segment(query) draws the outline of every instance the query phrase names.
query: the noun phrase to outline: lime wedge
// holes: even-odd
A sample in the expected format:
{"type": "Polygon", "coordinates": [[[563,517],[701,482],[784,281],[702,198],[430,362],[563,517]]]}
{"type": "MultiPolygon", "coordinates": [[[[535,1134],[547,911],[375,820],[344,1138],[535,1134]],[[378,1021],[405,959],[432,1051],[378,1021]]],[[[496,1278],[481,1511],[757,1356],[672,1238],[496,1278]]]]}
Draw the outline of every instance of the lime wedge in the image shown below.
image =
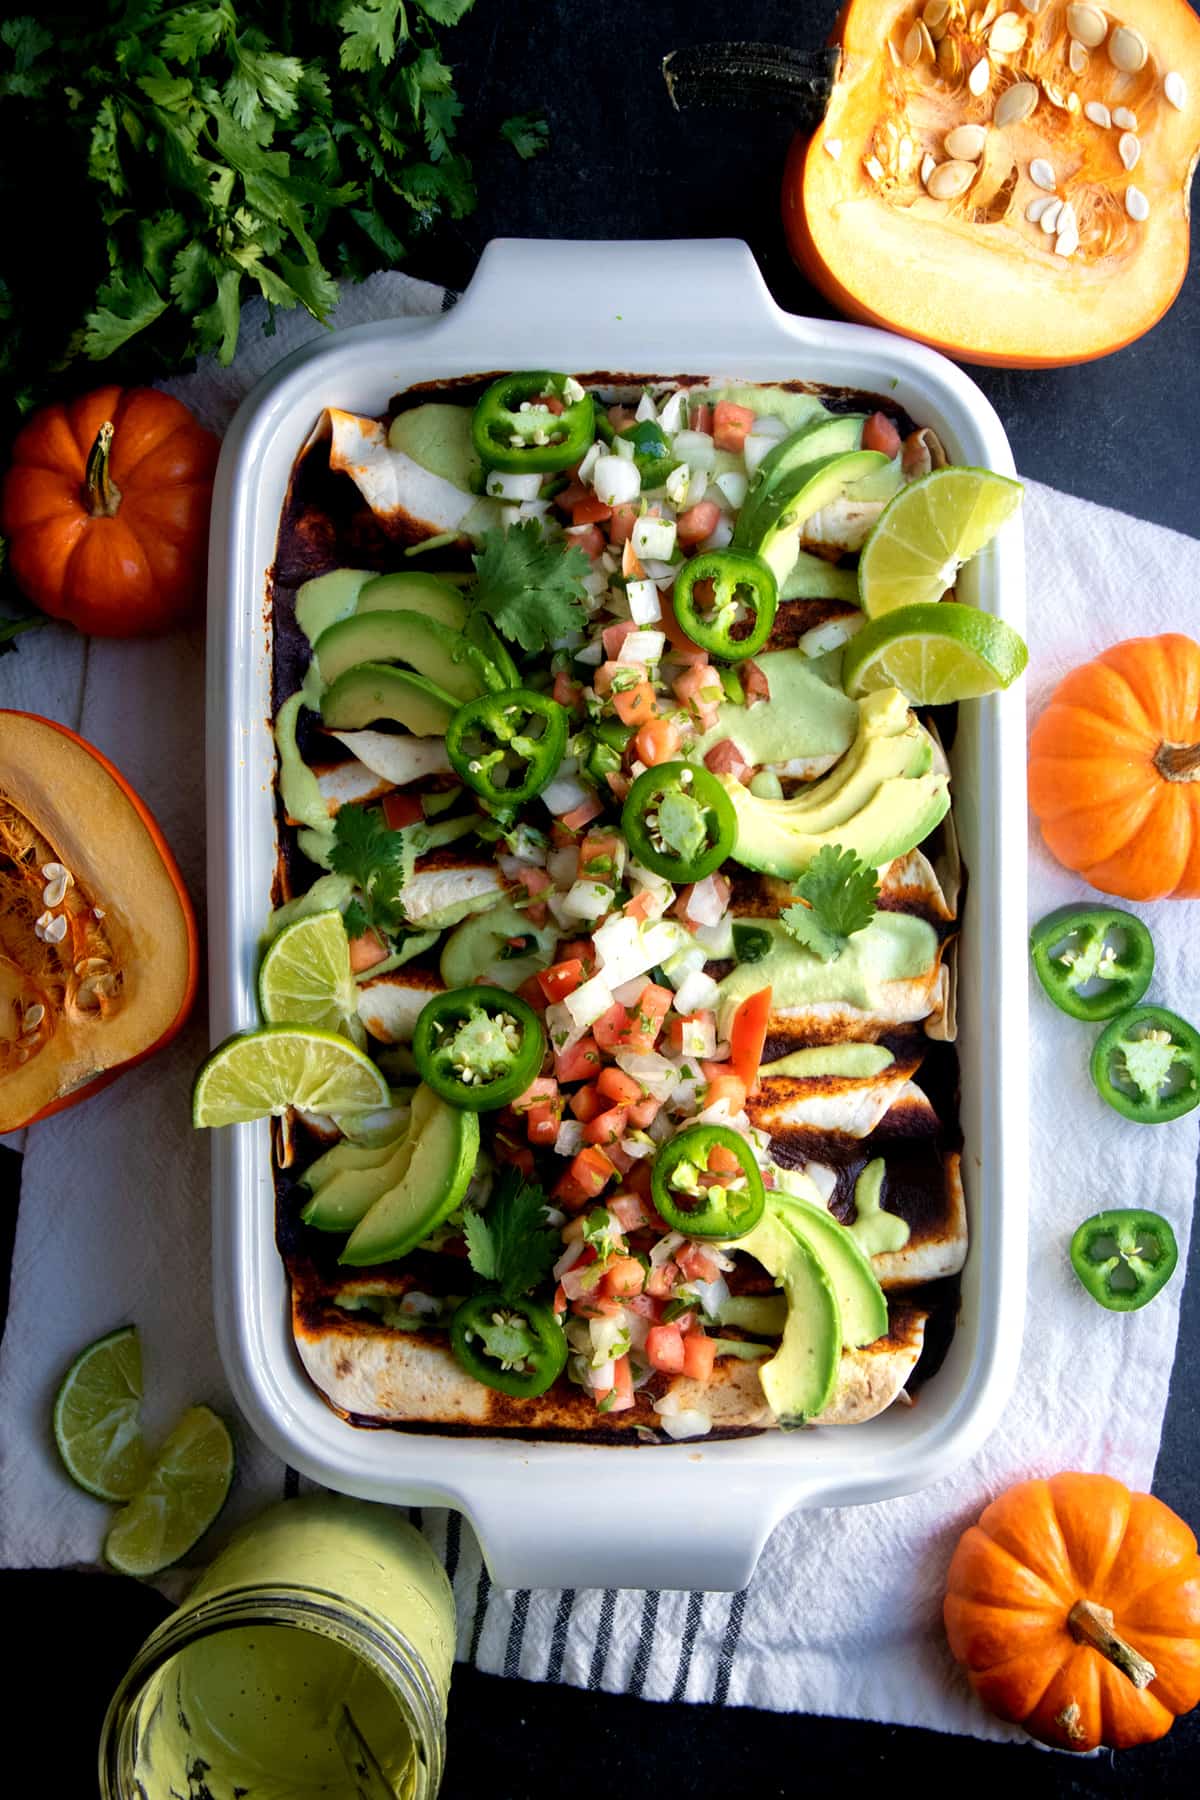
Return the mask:
{"type": "Polygon", "coordinates": [[[220,1126],[283,1114],[290,1106],[317,1113],[363,1112],[389,1104],[388,1082],[367,1055],[336,1033],[313,1026],[270,1025],[231,1037],[214,1051],[199,1071],[193,1091],[193,1125],[199,1128],[220,1126]]]}
{"type": "Polygon", "coordinates": [[[854,697],[882,688],[898,687],[913,704],[934,705],[971,699],[1008,687],[1024,670],[1029,656],[1023,640],[1009,625],[977,609],[952,602],[904,606],[868,623],[849,641],[843,656],[842,677],[847,693],[854,697]]]}
{"type": "Polygon", "coordinates": [[[124,1573],[144,1578],[162,1570],[182,1557],[213,1523],[224,1504],[234,1472],[233,1442],[223,1421],[205,1405],[186,1410],[164,1444],[143,1485],[115,1517],[105,1542],[105,1556],[110,1565],[124,1573]]]}
{"type": "Polygon", "coordinates": [[[295,920],[277,936],[266,951],[258,976],[259,1007],[266,1022],[307,1024],[345,1033],[348,1025],[360,1026],[356,1015],[357,989],[351,969],[348,940],[339,911],[327,911],[295,920]]]}
{"type": "Polygon", "coordinates": [[[953,583],[959,567],[988,543],[1019,505],[1024,491],[1020,483],[980,468],[946,466],[904,487],[888,504],[861,550],[858,572],[860,605],[870,619],[900,607],[936,601],[953,583]]]}
{"type": "Polygon", "coordinates": [[[134,1326],[124,1326],[104,1336],[79,1353],[64,1376],[54,1403],[53,1428],[58,1451],[71,1479],[99,1499],[116,1502],[128,1500],[145,1480],[148,1464],[140,1426],[140,1405],[143,1393],[140,1343],[134,1326]]]}

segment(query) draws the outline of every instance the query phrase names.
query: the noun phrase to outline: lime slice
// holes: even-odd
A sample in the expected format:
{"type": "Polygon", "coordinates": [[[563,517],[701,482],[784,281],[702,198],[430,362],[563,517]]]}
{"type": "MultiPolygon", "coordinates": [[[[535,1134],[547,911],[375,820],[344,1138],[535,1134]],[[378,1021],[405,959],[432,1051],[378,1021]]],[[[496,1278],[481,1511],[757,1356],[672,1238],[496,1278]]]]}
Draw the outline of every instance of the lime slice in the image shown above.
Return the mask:
{"type": "Polygon", "coordinates": [[[214,1051],[199,1071],[193,1091],[193,1124],[197,1127],[214,1127],[283,1114],[290,1107],[317,1113],[363,1112],[389,1104],[388,1082],[367,1055],[336,1033],[319,1028],[295,1025],[270,1025],[231,1037],[214,1051]]]}
{"type": "Polygon", "coordinates": [[[141,1488],[116,1516],[106,1538],[104,1550],[108,1563],[123,1573],[143,1577],[162,1570],[182,1557],[214,1522],[224,1503],[232,1480],[234,1461],[233,1443],[224,1422],[205,1405],[186,1410],[164,1444],[141,1488]]]}
{"type": "Polygon", "coordinates": [[[1023,640],[1009,625],[980,610],[952,602],[904,606],[868,623],[849,641],[843,656],[842,677],[847,693],[856,697],[880,688],[898,687],[913,704],[934,705],[971,699],[1008,687],[1024,670],[1029,656],[1023,640]]]}
{"type": "Polygon", "coordinates": [[[53,1410],[53,1429],[58,1450],[69,1475],[82,1488],[101,1499],[118,1503],[130,1499],[146,1477],[148,1463],[140,1427],[140,1405],[143,1393],[140,1345],[135,1327],[125,1325],[91,1344],[74,1359],[59,1388],[53,1410]]]}
{"type": "Polygon", "coordinates": [[[1018,482],[983,469],[968,467],[945,467],[905,487],[888,503],[862,549],[858,570],[860,604],[870,619],[900,607],[936,601],[953,583],[959,567],[987,544],[1020,504],[1024,489],[1018,482]]]}
{"type": "Polygon", "coordinates": [[[341,914],[337,911],[327,911],[298,919],[283,930],[268,947],[258,974],[259,1007],[266,1022],[306,1024],[343,1032],[348,1024],[358,1025],[356,1013],[357,989],[351,969],[348,941],[341,914]]]}

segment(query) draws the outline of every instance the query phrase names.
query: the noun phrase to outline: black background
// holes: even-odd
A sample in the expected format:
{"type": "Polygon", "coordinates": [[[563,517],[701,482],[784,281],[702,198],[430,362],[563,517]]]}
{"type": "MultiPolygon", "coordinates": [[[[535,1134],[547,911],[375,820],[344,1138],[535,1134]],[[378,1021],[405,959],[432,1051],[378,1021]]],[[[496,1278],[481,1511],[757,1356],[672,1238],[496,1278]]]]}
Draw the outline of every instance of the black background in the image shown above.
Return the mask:
{"type": "MultiPolygon", "coordinates": [[[[636,238],[729,235],[748,239],[778,302],[797,313],[831,313],[789,262],[779,221],[779,180],[791,129],[786,115],[672,112],[658,71],[662,55],[675,46],[737,36],[813,45],[822,40],[835,10],[823,0],[759,0],[735,10],[704,0],[687,4],[478,0],[474,12],[448,39],[480,191],[478,212],[414,248],[408,271],[461,289],[491,236],[636,238]],[[493,132],[510,112],[543,113],[552,127],[548,153],[526,165],[493,132]]],[[[1030,1796],[1195,1792],[1200,1758],[1200,1714],[1186,1719],[1157,1747],[1081,1760],[898,1728],[705,1706],[672,1706],[506,1681],[459,1669],[451,1699],[445,1800],[538,1800],[564,1786],[585,1800],[632,1785],[655,1794],[841,1795],[871,1784],[1010,1784],[1030,1796]]],[[[975,371],[1008,430],[1020,473],[1194,535],[1200,533],[1200,493],[1193,450],[1200,401],[1200,286],[1193,274],[1171,313],[1146,339],[1099,363],[1045,373],[975,371]]],[[[0,1581],[8,1670],[4,1689],[9,1770],[20,1768],[19,1744],[40,1745],[34,1791],[67,1798],[95,1793],[95,1746],[106,1701],[142,1638],[168,1609],[155,1591],[118,1578],[91,1574],[5,1572],[0,1581]]],[[[1194,1241],[1175,1373],[1155,1487],[1162,1500],[1193,1520],[1200,1514],[1200,1414],[1190,1368],[1200,1344],[1200,1246],[1194,1241]]],[[[19,1163],[0,1151],[1,1230],[13,1229],[19,1163]]],[[[1180,595],[1180,629],[1200,626],[1200,595],[1180,595]]],[[[1081,1372],[1080,1405],[1105,1406],[1081,1372]]]]}

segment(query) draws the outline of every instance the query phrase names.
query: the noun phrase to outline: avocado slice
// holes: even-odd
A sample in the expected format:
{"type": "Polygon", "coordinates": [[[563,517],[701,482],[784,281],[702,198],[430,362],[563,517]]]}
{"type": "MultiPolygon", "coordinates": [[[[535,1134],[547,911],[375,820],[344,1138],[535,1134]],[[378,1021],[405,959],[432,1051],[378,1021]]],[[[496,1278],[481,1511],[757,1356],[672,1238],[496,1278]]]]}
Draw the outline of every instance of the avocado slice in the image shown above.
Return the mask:
{"type": "Polygon", "coordinates": [[[859,706],[840,689],[821,679],[810,658],[797,649],[761,653],[755,660],[770,685],[770,703],[751,706],[726,702],[718,708],[717,723],[697,740],[689,753],[691,761],[700,762],[715,743],[732,738],[748,761],[757,765],[827,755],[841,755],[854,743],[860,724],[859,706]]]}
{"type": "Polygon", "coordinates": [[[842,1349],[843,1333],[837,1293],[823,1265],[800,1236],[787,1229],[777,1213],[768,1210],[753,1231],[729,1246],[756,1259],[782,1288],[787,1300],[787,1319],[779,1349],[760,1369],[761,1388],[781,1428],[798,1427],[824,1410],[835,1388],[842,1349]]]}
{"type": "Polygon", "coordinates": [[[364,611],[335,624],[319,638],[314,648],[322,679],[328,686],[356,664],[394,662],[406,664],[461,703],[477,698],[498,679],[484,656],[459,633],[417,611],[364,611]]]}
{"type": "Polygon", "coordinates": [[[335,622],[353,612],[363,589],[377,579],[375,572],[349,568],[335,569],[305,582],[297,592],[294,611],[297,623],[311,644],[335,622]]]}
{"type": "Polygon", "coordinates": [[[398,1181],[378,1198],[353,1231],[338,1261],[358,1267],[396,1260],[412,1250],[461,1203],[473,1176],[479,1153],[479,1121],[476,1113],[454,1108],[432,1095],[432,1113],[418,1125],[417,1109],[420,1096],[428,1092],[423,1086],[414,1099],[414,1125],[407,1142],[412,1144],[411,1156],[398,1181]]]}
{"type": "Polygon", "coordinates": [[[888,1311],[884,1294],[859,1241],[823,1206],[814,1188],[812,1201],[793,1193],[773,1192],[768,1203],[785,1229],[802,1240],[828,1274],[837,1297],[842,1329],[842,1345],[853,1350],[874,1342],[888,1331],[888,1311]]]}
{"type": "Polygon", "coordinates": [[[414,1116],[408,1134],[398,1143],[387,1147],[383,1155],[347,1145],[337,1145],[308,1170],[303,1178],[304,1185],[313,1187],[312,1196],[300,1212],[303,1222],[319,1230],[344,1233],[353,1229],[383,1195],[402,1180],[412,1158],[417,1127],[414,1116]],[[336,1164],[329,1160],[337,1155],[336,1164]],[[352,1158],[350,1150],[358,1150],[352,1158]]]}
{"type": "Polygon", "coordinates": [[[346,669],[323,695],[321,710],[324,723],[333,729],[351,730],[367,727],[381,720],[394,721],[418,736],[443,736],[459,704],[453,696],[420,675],[377,663],[363,662],[346,669]]]}
{"type": "Polygon", "coordinates": [[[789,477],[804,467],[826,457],[860,450],[865,414],[822,416],[810,421],[770,450],[756,471],[740,513],[733,542],[738,547],[754,545],[759,533],[755,521],[769,499],[789,477]]]}
{"type": "Polygon", "coordinates": [[[428,402],[399,413],[393,420],[388,431],[388,447],[404,452],[426,469],[466,491],[481,491],[484,470],[472,439],[471,428],[473,408],[469,405],[439,402],[428,402]]]}
{"type": "Polygon", "coordinates": [[[440,975],[447,989],[457,989],[480,980],[514,993],[527,978],[544,969],[559,934],[555,924],[539,929],[532,928],[526,913],[507,903],[465,919],[447,936],[440,958],[440,975]],[[534,941],[531,951],[514,955],[509,948],[512,939],[531,935],[534,941]]]}
{"type": "Polygon", "coordinates": [[[769,564],[781,586],[785,586],[798,556],[801,528],[812,515],[841,495],[849,484],[883,466],[888,459],[879,452],[859,450],[825,457],[790,472],[754,511],[742,547],[751,550],[769,564]]]}
{"type": "Polygon", "coordinates": [[[843,602],[858,609],[859,603],[857,569],[842,568],[822,557],[800,549],[790,572],[779,589],[779,599],[827,599],[843,602]]]}
{"type": "Polygon", "coordinates": [[[461,592],[455,585],[431,575],[415,572],[398,572],[370,578],[359,590],[354,609],[357,613],[402,610],[423,613],[428,618],[455,631],[461,631],[466,623],[468,608],[461,592]]]}

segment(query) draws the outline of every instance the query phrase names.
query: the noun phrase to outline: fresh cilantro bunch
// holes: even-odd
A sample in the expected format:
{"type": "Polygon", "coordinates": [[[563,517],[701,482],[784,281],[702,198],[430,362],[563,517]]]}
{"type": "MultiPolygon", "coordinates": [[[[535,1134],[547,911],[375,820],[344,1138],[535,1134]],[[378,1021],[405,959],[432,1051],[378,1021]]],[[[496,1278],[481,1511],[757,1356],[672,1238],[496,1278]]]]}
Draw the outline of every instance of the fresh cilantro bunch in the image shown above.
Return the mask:
{"type": "Polygon", "coordinates": [[[402,891],[411,879],[425,828],[419,825],[393,830],[387,827],[379,811],[351,804],[342,806],[336,816],[330,866],[335,872],[351,877],[360,893],[343,914],[347,935],[355,938],[372,928],[385,942],[406,928],[402,891]]]}
{"type": "Polygon", "coordinates": [[[562,1248],[558,1235],[546,1222],[546,1196],[540,1187],[528,1181],[516,1168],[508,1167],[499,1177],[485,1212],[468,1211],[465,1216],[465,1234],[470,1264],[477,1275],[512,1302],[538,1286],[548,1275],[562,1248]]]}
{"type": "MultiPolygon", "coordinates": [[[[271,309],[301,306],[323,320],[337,299],[336,277],[357,277],[401,261],[412,238],[442,217],[462,218],[476,202],[471,166],[454,144],[463,107],[442,54],[443,31],[463,19],[474,0],[312,0],[305,6],[274,6],[263,0],[211,0],[168,6],[161,0],[100,0],[88,11],[43,10],[0,23],[0,190],[6,227],[0,274],[0,403],[24,411],[79,359],[117,362],[104,374],[176,372],[203,352],[229,363],[237,347],[240,303],[260,294],[271,309]]],[[[519,157],[533,155],[545,142],[545,122],[522,116],[501,127],[519,157]]]]}
{"type": "Polygon", "coordinates": [[[585,624],[583,579],[591,568],[587,556],[575,545],[566,548],[543,539],[540,522],[530,518],[504,530],[492,529],[483,534],[481,552],[473,557],[477,580],[471,596],[472,604],[488,616],[499,632],[527,652],[543,651],[555,640],[585,624]]]}
{"type": "Polygon", "coordinates": [[[851,936],[869,926],[875,914],[879,888],[876,871],[861,862],[852,851],[830,844],[822,848],[792,889],[800,904],[784,909],[780,919],[792,936],[825,962],[835,960],[845,949],[851,936]]]}

